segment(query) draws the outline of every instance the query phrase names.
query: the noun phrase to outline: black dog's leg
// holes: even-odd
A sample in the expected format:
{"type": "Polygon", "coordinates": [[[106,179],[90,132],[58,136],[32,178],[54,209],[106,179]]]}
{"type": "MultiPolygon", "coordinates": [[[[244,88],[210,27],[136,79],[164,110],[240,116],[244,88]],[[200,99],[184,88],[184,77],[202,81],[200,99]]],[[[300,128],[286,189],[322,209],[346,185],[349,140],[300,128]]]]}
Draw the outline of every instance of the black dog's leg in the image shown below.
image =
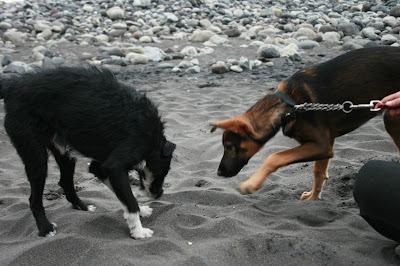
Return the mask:
{"type": "Polygon", "coordinates": [[[96,176],[99,180],[103,182],[110,190],[114,191],[111,185],[108,177],[105,171],[102,167],[102,163],[98,161],[92,161],[90,164],[89,168],[89,172],[96,176]]]}
{"type": "MultiPolygon", "coordinates": [[[[140,161],[127,156],[134,154],[125,150],[126,146],[122,148],[114,150],[107,160],[99,167],[95,163],[91,170],[97,169],[94,171],[99,170],[102,174],[104,170],[104,175],[101,174],[101,178],[108,177],[102,181],[107,185],[109,185],[126,209],[125,210],[124,216],[129,227],[131,236],[136,239],[150,237],[153,235],[153,231],[147,228],[143,228],[140,219],[140,209],[137,201],[132,192],[130,185],[128,171],[125,166],[132,162],[137,163],[140,161]]],[[[146,208],[144,212],[148,211],[146,208]]]]}
{"type": "Polygon", "coordinates": [[[39,232],[39,236],[52,236],[56,234],[55,224],[51,224],[46,217],[43,205],[43,192],[47,175],[47,164],[48,156],[46,147],[36,140],[34,134],[24,134],[20,128],[16,128],[9,124],[6,118],[5,127],[10,138],[25,166],[25,170],[31,187],[31,194],[29,199],[30,203],[30,208],[36,221],[39,232]]]}
{"type": "Polygon", "coordinates": [[[95,209],[94,206],[85,204],[78,196],[76,192],[73,180],[74,172],[75,168],[76,160],[66,155],[61,154],[52,144],[48,147],[53,154],[58,165],[60,169],[60,180],[59,184],[63,189],[67,199],[72,205],[75,209],[87,211],[89,210],[92,211],[95,209]]]}
{"type": "Polygon", "coordinates": [[[97,161],[92,161],[90,164],[89,168],[89,172],[93,174],[103,182],[108,178],[105,173],[103,169],[102,170],[101,162],[97,161]]]}

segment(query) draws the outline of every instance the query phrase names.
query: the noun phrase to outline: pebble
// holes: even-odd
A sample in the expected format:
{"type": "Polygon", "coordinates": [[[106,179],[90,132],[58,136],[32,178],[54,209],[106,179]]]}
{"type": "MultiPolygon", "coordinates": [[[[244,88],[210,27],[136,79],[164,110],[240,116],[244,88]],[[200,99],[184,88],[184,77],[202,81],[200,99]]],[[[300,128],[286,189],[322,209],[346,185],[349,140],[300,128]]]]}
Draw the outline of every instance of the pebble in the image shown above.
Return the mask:
{"type": "Polygon", "coordinates": [[[209,30],[200,30],[193,32],[193,33],[189,38],[190,41],[195,42],[203,42],[208,41],[211,37],[211,36],[215,35],[215,33],[209,30]]]}
{"type": "Polygon", "coordinates": [[[339,43],[341,39],[341,37],[339,33],[338,32],[334,32],[328,31],[330,32],[325,32],[322,36],[323,41],[327,43],[339,43]]]}
{"type": "Polygon", "coordinates": [[[148,59],[149,61],[154,62],[160,62],[162,61],[165,54],[164,51],[159,48],[156,47],[146,46],[144,48],[144,54],[148,59]]]}
{"type": "Polygon", "coordinates": [[[299,47],[303,49],[312,49],[320,46],[318,42],[310,40],[304,40],[299,42],[299,47]]]}
{"type": "Polygon", "coordinates": [[[115,7],[113,7],[107,10],[106,13],[109,18],[113,20],[122,19],[124,18],[124,10],[117,6],[115,7]]]}
{"type": "MultiPolygon", "coordinates": [[[[200,181],[199,179],[195,185],[197,187],[202,187],[208,184],[209,184],[209,182],[203,179],[200,179],[200,181]]],[[[190,246],[191,245],[190,242],[188,242],[190,246]]]]}
{"type": "Polygon", "coordinates": [[[8,41],[14,44],[17,44],[26,41],[28,38],[28,34],[24,32],[20,32],[16,30],[18,29],[9,29],[3,34],[2,38],[4,42],[6,42],[8,41]]]}
{"type": "Polygon", "coordinates": [[[185,70],[186,73],[191,74],[199,73],[201,70],[199,66],[192,66],[185,70]]]}
{"type": "Polygon", "coordinates": [[[275,48],[273,47],[268,48],[262,49],[261,54],[262,57],[267,58],[279,58],[281,56],[279,51],[275,48]]]}
{"type": "Polygon", "coordinates": [[[240,66],[236,65],[234,65],[230,67],[230,69],[231,71],[239,73],[243,72],[243,70],[240,66]]]}
{"type": "Polygon", "coordinates": [[[211,66],[211,73],[218,73],[250,71],[262,65],[260,61],[250,59],[259,56],[269,63],[264,64],[273,68],[275,58],[286,57],[293,62],[302,62],[301,53],[324,45],[335,46],[342,50],[353,50],[368,46],[381,45],[399,46],[400,18],[400,5],[395,1],[339,1],[317,0],[312,1],[306,6],[299,0],[245,1],[210,0],[172,1],[154,1],[148,0],[120,1],[102,0],[97,4],[81,0],[50,1],[47,8],[30,1],[4,1],[0,6],[0,73],[18,73],[40,65],[62,65],[72,61],[75,57],[79,60],[86,60],[95,65],[112,65],[124,67],[134,64],[147,64],[151,62],[158,62],[160,68],[175,73],[184,72],[190,74],[199,73],[201,68],[198,57],[215,53],[215,47],[223,47],[229,49],[230,45],[239,45],[244,49],[253,49],[253,53],[239,59],[225,59],[211,66]],[[68,56],[57,53],[57,46],[69,42],[74,43],[86,49],[90,47],[90,53],[73,51],[68,56]],[[21,47],[31,50],[24,62],[2,62],[21,47]],[[167,40],[179,40],[184,45],[168,53],[154,46],[167,40]],[[231,60],[238,61],[233,65],[231,60]],[[185,66],[184,60],[190,63],[185,66]],[[233,38],[238,42],[230,42],[233,38]],[[197,62],[192,61],[196,57],[197,62]]]}
{"type": "Polygon", "coordinates": [[[215,74],[222,74],[228,72],[229,70],[228,66],[224,63],[224,62],[220,61],[216,63],[211,66],[211,72],[215,74]]]}
{"type": "Polygon", "coordinates": [[[396,17],[400,17],[400,6],[396,6],[391,9],[389,14],[392,16],[396,17]]]}
{"type": "Polygon", "coordinates": [[[184,60],[180,62],[180,63],[176,66],[181,69],[185,69],[189,68],[193,66],[193,65],[194,64],[189,61],[184,60]]]}
{"type": "Polygon", "coordinates": [[[398,40],[395,36],[388,34],[386,35],[384,35],[381,39],[381,44],[383,45],[387,45],[398,44],[398,40]]]}
{"type": "Polygon", "coordinates": [[[254,61],[252,61],[245,57],[240,57],[239,62],[239,66],[244,69],[247,69],[252,70],[254,65],[254,61]]]}
{"type": "Polygon", "coordinates": [[[182,54],[186,56],[194,56],[198,55],[198,52],[196,48],[192,46],[187,46],[183,48],[180,52],[182,54]]]}
{"type": "Polygon", "coordinates": [[[373,41],[381,39],[379,38],[381,37],[377,34],[375,33],[379,33],[379,30],[376,29],[372,27],[367,27],[362,30],[363,37],[368,38],[368,39],[373,41]]]}
{"type": "Polygon", "coordinates": [[[3,70],[3,73],[23,73],[32,69],[30,66],[29,66],[24,62],[19,61],[15,61],[5,66],[3,70]]]}
{"type": "Polygon", "coordinates": [[[149,60],[147,56],[143,54],[140,54],[131,52],[126,55],[125,58],[126,59],[132,63],[133,65],[140,64],[144,64],[148,63],[149,60]]]}
{"type": "Polygon", "coordinates": [[[345,37],[346,36],[355,36],[359,34],[359,30],[357,26],[357,25],[352,22],[348,22],[350,23],[340,23],[338,26],[338,31],[342,31],[345,37]]]}

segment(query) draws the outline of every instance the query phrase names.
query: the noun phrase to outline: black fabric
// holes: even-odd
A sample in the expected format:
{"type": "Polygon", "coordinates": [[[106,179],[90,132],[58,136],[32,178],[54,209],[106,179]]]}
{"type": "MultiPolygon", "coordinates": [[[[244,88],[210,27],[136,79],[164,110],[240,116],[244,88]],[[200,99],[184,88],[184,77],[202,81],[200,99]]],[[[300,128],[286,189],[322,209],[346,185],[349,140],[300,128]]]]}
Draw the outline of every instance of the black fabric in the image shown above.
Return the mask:
{"type": "Polygon", "coordinates": [[[400,243],[400,164],[396,162],[392,162],[378,161],[374,160],[367,163],[362,167],[356,176],[353,193],[355,201],[358,203],[360,210],[360,215],[379,233],[388,238],[400,243]]]}

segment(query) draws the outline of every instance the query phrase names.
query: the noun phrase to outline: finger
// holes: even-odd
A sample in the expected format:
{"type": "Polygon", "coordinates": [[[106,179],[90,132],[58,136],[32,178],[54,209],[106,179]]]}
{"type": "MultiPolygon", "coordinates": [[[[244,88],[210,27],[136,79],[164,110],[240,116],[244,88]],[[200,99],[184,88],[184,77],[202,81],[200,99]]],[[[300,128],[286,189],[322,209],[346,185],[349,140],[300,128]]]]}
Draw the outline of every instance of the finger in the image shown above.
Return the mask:
{"type": "Polygon", "coordinates": [[[400,90],[399,92],[389,95],[385,97],[381,100],[383,102],[381,103],[386,103],[386,102],[400,97],[400,90]]]}
{"type": "Polygon", "coordinates": [[[388,107],[395,108],[400,107],[400,98],[395,98],[397,99],[390,100],[385,103],[388,107]]]}

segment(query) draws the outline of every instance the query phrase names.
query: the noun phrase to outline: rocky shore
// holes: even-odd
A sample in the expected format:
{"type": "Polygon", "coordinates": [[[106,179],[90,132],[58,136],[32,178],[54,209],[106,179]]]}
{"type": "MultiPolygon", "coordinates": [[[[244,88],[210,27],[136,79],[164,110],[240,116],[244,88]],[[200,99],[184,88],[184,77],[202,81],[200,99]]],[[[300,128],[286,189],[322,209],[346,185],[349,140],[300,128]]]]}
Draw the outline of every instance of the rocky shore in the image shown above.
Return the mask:
{"type": "Polygon", "coordinates": [[[322,46],[331,49],[346,51],[374,45],[399,45],[400,18],[400,7],[396,1],[306,1],[225,1],[221,0],[159,1],[142,0],[128,1],[66,1],[62,0],[44,1],[15,1],[9,0],[0,4],[0,73],[24,72],[35,66],[52,66],[87,63],[98,66],[126,67],[157,62],[156,67],[172,73],[183,73],[193,74],[201,72],[224,73],[230,71],[240,72],[249,71],[258,67],[273,67],[276,58],[284,58],[298,63],[309,51],[322,46]],[[226,50],[234,50],[233,54],[228,53],[226,57],[220,56],[226,50]],[[208,55],[207,61],[199,59],[208,55]]]}

